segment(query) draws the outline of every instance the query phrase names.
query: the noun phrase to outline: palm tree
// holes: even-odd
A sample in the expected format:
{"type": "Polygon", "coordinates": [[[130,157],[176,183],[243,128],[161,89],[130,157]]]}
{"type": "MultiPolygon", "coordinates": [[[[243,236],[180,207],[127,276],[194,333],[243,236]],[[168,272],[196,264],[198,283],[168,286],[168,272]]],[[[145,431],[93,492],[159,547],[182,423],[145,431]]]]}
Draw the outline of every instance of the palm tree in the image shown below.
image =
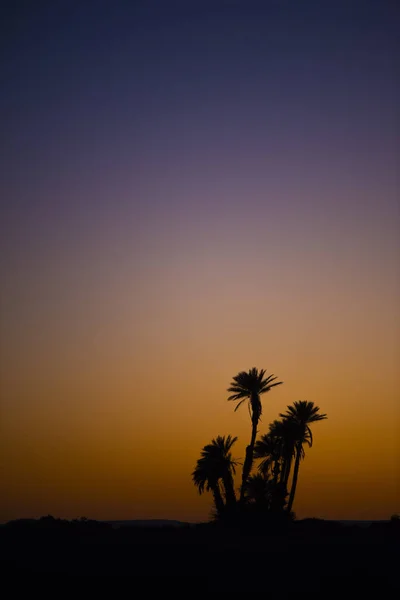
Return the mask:
{"type": "Polygon", "coordinates": [[[310,428],[310,424],[327,418],[327,414],[319,414],[320,408],[312,402],[304,401],[295,401],[292,406],[288,406],[286,414],[280,414],[281,417],[292,425],[294,430],[297,430],[297,439],[295,443],[295,453],[296,455],[292,482],[290,494],[288,502],[287,511],[290,513],[292,509],[297,485],[300,461],[304,454],[303,444],[307,444],[310,448],[313,443],[313,439],[312,432],[310,428]]]}
{"type": "Polygon", "coordinates": [[[260,473],[272,477],[270,484],[270,510],[277,512],[282,511],[288,495],[287,488],[287,483],[289,476],[291,466],[292,458],[295,454],[295,444],[297,437],[298,426],[284,419],[280,421],[275,420],[269,427],[269,433],[263,435],[255,444],[254,457],[257,459],[262,459],[258,467],[260,473]]]}
{"type": "Polygon", "coordinates": [[[248,400],[249,410],[252,423],[252,430],[250,444],[247,446],[245,460],[242,475],[242,482],[240,496],[240,502],[243,506],[245,499],[245,492],[246,484],[252,468],[254,448],[257,434],[257,428],[262,412],[262,406],[260,396],[268,391],[272,388],[284,382],[271,383],[278,378],[273,375],[265,376],[267,372],[263,369],[252,368],[248,372],[244,371],[240,372],[236,375],[227,391],[231,393],[227,401],[239,401],[235,408],[235,412],[245,400],[248,400]]]}
{"type": "Polygon", "coordinates": [[[200,494],[205,491],[212,491],[215,505],[218,515],[222,515],[226,506],[230,508],[236,503],[233,476],[236,472],[235,468],[238,463],[232,458],[231,449],[238,437],[226,436],[219,436],[210,443],[203,447],[200,459],[198,459],[196,467],[192,474],[192,479],[200,494]]]}
{"type": "Polygon", "coordinates": [[[236,502],[236,497],[234,489],[234,481],[233,477],[236,473],[236,467],[238,463],[232,456],[231,450],[238,438],[228,435],[227,437],[223,436],[217,436],[217,438],[212,440],[211,444],[205,446],[203,450],[207,453],[207,457],[215,462],[223,484],[226,506],[233,506],[236,502]]]}
{"type": "Polygon", "coordinates": [[[192,480],[197,487],[200,495],[205,491],[212,491],[215,507],[218,515],[220,516],[223,512],[225,507],[221,492],[219,480],[215,473],[212,471],[212,466],[208,466],[199,460],[195,469],[192,474],[192,480]]]}
{"type": "Polygon", "coordinates": [[[280,449],[281,456],[280,475],[279,481],[287,488],[292,463],[292,460],[295,455],[295,448],[297,440],[299,436],[299,427],[297,423],[284,417],[281,421],[275,420],[270,426],[270,430],[269,435],[280,449]]]}

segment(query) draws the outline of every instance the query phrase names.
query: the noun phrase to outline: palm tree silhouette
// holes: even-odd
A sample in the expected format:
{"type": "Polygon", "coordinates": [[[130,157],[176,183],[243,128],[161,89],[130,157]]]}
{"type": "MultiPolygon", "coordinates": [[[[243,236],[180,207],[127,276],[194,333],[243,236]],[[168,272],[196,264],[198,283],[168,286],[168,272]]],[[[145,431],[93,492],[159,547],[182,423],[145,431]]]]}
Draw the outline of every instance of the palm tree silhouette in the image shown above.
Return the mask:
{"type": "Polygon", "coordinates": [[[240,504],[244,505],[246,484],[252,468],[254,448],[257,434],[257,428],[262,412],[262,406],[260,396],[268,391],[272,388],[284,382],[271,383],[277,379],[274,375],[270,375],[264,378],[266,371],[263,369],[252,368],[248,372],[244,371],[240,372],[236,375],[227,391],[233,393],[228,397],[228,401],[239,401],[235,408],[235,412],[245,400],[248,400],[249,410],[252,423],[252,428],[250,444],[246,448],[246,453],[242,476],[242,482],[240,494],[240,504]]]}
{"type": "Polygon", "coordinates": [[[292,509],[297,485],[300,462],[300,459],[305,456],[303,444],[307,444],[310,448],[313,443],[313,439],[312,432],[309,425],[312,423],[323,420],[327,418],[327,414],[319,414],[320,408],[312,402],[304,401],[295,401],[292,406],[288,406],[286,414],[280,414],[284,422],[288,423],[296,433],[295,452],[296,457],[290,494],[288,502],[287,511],[290,513],[292,509]]]}
{"type": "MultiPolygon", "coordinates": [[[[275,420],[270,426],[270,431],[269,435],[274,439],[276,444],[280,447],[281,455],[280,482],[287,488],[289,478],[293,459],[296,453],[296,445],[299,435],[299,429],[298,425],[295,421],[285,418],[281,420],[275,420]]],[[[304,454],[304,451],[302,447],[302,458],[304,454]]]]}
{"type": "Polygon", "coordinates": [[[229,434],[227,437],[223,436],[217,436],[211,443],[204,446],[201,452],[201,456],[198,460],[195,469],[192,474],[192,479],[200,494],[205,491],[212,491],[215,505],[218,515],[221,516],[226,508],[231,508],[236,504],[236,500],[233,477],[236,471],[237,462],[232,456],[231,449],[238,437],[233,437],[229,434]]]}

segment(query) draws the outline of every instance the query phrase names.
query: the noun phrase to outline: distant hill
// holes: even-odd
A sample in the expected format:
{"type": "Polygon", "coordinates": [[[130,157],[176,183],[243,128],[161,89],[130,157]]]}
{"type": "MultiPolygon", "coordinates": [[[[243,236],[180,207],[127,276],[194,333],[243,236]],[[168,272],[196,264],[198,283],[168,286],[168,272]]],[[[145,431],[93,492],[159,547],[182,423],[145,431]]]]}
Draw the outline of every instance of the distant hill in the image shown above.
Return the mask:
{"type": "Polygon", "coordinates": [[[127,520],[105,521],[105,523],[110,524],[113,528],[126,527],[136,527],[149,528],[172,527],[181,527],[193,525],[194,524],[179,521],[175,520],[155,519],[150,519],[146,520],[127,520]]]}
{"type": "Polygon", "coordinates": [[[389,520],[338,520],[337,522],[343,525],[349,526],[368,527],[372,524],[376,524],[374,523],[380,524],[389,523],[389,520]]]}

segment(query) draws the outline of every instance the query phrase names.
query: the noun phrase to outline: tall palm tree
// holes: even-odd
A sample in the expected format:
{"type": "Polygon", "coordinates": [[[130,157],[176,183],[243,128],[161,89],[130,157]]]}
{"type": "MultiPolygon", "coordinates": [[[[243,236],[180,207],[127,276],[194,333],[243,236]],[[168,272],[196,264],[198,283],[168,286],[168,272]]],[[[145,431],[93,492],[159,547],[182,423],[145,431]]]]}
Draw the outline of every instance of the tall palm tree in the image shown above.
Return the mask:
{"type": "Polygon", "coordinates": [[[272,388],[284,382],[278,382],[272,383],[278,378],[273,375],[265,376],[267,372],[263,369],[252,368],[248,372],[244,371],[240,372],[236,375],[227,391],[231,393],[227,401],[239,401],[235,408],[235,412],[244,401],[248,400],[249,409],[252,425],[252,429],[250,443],[246,449],[245,461],[243,466],[241,492],[240,493],[240,502],[243,506],[245,499],[245,492],[246,484],[252,468],[254,448],[257,434],[257,428],[262,412],[262,406],[260,396],[268,391],[272,388]]]}
{"type": "Polygon", "coordinates": [[[231,449],[238,437],[226,436],[219,436],[210,443],[203,447],[200,458],[197,462],[196,467],[192,474],[192,480],[201,495],[206,488],[206,491],[212,491],[217,512],[220,516],[224,511],[225,507],[232,507],[236,502],[233,477],[236,471],[235,468],[238,463],[232,456],[231,449]]]}
{"type": "Polygon", "coordinates": [[[301,458],[304,457],[304,451],[303,444],[307,444],[310,448],[313,443],[313,438],[310,424],[319,421],[326,419],[328,415],[319,413],[320,408],[312,402],[304,401],[295,401],[292,406],[288,406],[285,414],[279,414],[286,421],[291,423],[294,429],[297,430],[297,439],[295,445],[295,453],[296,455],[290,494],[288,502],[287,511],[291,512],[294,500],[297,485],[300,462],[301,458]]]}
{"type": "Polygon", "coordinates": [[[257,459],[262,459],[258,467],[260,473],[272,477],[270,484],[270,509],[277,513],[282,511],[288,495],[287,486],[292,460],[295,455],[295,443],[297,439],[299,427],[294,423],[290,423],[288,420],[284,419],[280,421],[276,420],[269,425],[269,433],[263,435],[255,444],[254,457],[257,459]]]}
{"type": "Polygon", "coordinates": [[[275,420],[270,426],[269,436],[274,440],[277,446],[280,446],[281,457],[280,474],[280,482],[287,488],[293,458],[295,457],[295,451],[296,445],[299,435],[299,427],[297,423],[292,420],[285,418],[281,420],[275,420]]]}

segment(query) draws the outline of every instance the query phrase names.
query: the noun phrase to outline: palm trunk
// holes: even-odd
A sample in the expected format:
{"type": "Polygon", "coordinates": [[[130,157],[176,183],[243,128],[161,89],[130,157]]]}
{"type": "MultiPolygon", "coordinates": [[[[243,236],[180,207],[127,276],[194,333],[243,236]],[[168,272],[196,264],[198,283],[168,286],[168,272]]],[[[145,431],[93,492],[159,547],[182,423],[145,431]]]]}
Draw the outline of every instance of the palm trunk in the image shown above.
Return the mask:
{"type": "Polygon", "coordinates": [[[289,513],[291,512],[294,500],[296,489],[298,477],[299,469],[301,455],[302,443],[296,445],[296,456],[294,468],[292,484],[289,499],[287,508],[287,512],[289,513]]]}
{"type": "Polygon", "coordinates": [[[212,489],[213,496],[216,509],[219,516],[221,516],[224,511],[225,506],[223,500],[218,482],[212,489]]]}
{"type": "Polygon", "coordinates": [[[246,448],[246,454],[245,461],[243,467],[242,478],[242,482],[240,496],[240,504],[243,505],[245,500],[245,494],[247,481],[251,471],[253,460],[253,455],[257,432],[258,419],[253,418],[252,421],[252,433],[250,443],[246,448]]]}
{"type": "Polygon", "coordinates": [[[225,488],[226,504],[227,507],[233,507],[236,503],[236,497],[234,489],[234,483],[232,475],[229,473],[227,474],[226,474],[223,480],[224,488],[225,488]]]}
{"type": "Polygon", "coordinates": [[[288,486],[288,482],[290,474],[292,462],[292,454],[289,454],[291,455],[287,457],[286,461],[284,478],[283,482],[284,482],[286,488],[288,486]]]}

